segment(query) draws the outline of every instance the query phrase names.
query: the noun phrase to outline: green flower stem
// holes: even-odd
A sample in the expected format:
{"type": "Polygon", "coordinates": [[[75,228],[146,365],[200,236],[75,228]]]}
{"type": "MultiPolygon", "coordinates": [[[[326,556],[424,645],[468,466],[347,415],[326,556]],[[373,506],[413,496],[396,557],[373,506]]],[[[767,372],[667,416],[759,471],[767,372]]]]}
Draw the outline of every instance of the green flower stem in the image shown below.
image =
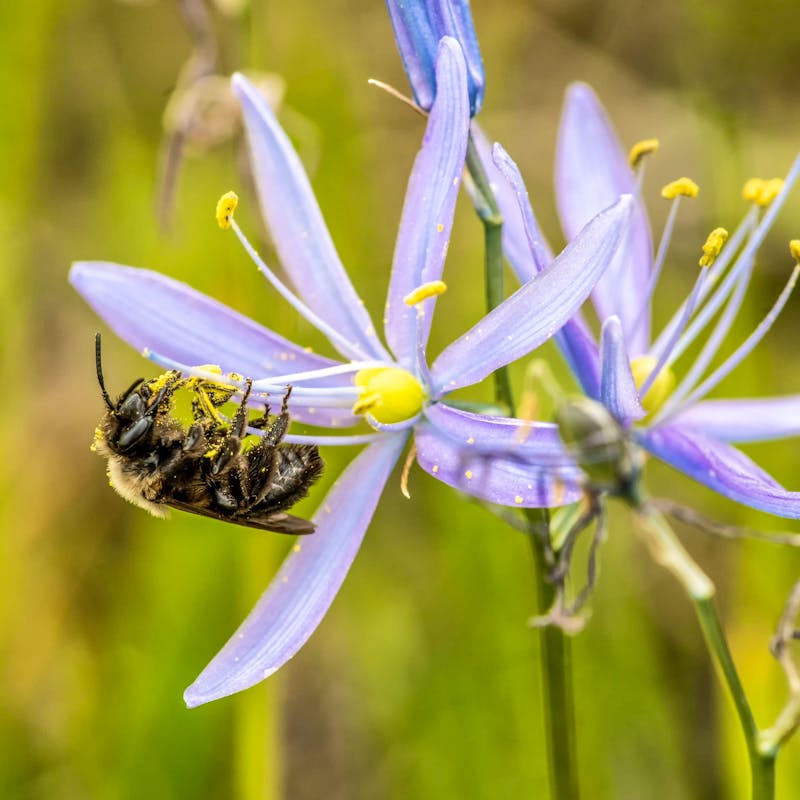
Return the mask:
{"type": "MultiPolygon", "coordinates": [[[[574,696],[572,682],[571,655],[571,641],[559,626],[549,625],[541,629],[540,650],[547,750],[551,795],[554,800],[579,800],[579,791],[575,738],[574,696]]],[[[526,509],[534,560],[534,572],[539,613],[544,613],[551,607],[554,599],[554,589],[547,579],[547,566],[542,546],[543,536],[549,536],[549,523],[547,511],[542,509],[526,509]]]]}
{"type": "Polygon", "coordinates": [[[761,743],[761,735],[756,724],[729,648],[714,601],[715,586],[687,552],[662,514],[643,505],[637,512],[637,517],[646,541],[656,561],[670,571],[682,585],[692,601],[708,647],[720,675],[731,696],[746,743],[751,771],[752,800],[771,800],[774,796],[774,779],[775,753],[766,751],[761,743]]]}
{"type": "MultiPolygon", "coordinates": [[[[579,794],[576,768],[574,710],[569,640],[560,628],[548,626],[541,631],[540,644],[543,700],[551,792],[553,800],[578,800],[579,794]]],[[[504,300],[502,234],[503,220],[473,140],[470,135],[466,158],[467,178],[466,185],[477,213],[484,226],[486,304],[489,313],[504,300]]],[[[543,543],[549,535],[549,519],[546,509],[528,509],[527,514],[534,557],[534,574],[539,610],[543,612],[550,608],[553,600],[553,589],[547,579],[547,565],[544,557],[543,543]]],[[[495,403],[508,413],[515,409],[508,371],[505,367],[494,372],[495,390],[495,403]]]]}
{"type": "MultiPolygon", "coordinates": [[[[503,219],[485,173],[471,135],[467,147],[466,166],[471,182],[469,188],[476,211],[484,226],[485,254],[485,286],[487,311],[491,312],[495,308],[504,300],[502,233],[503,219]]],[[[505,366],[494,372],[496,401],[504,406],[509,414],[514,407],[508,370],[505,366]]]]}

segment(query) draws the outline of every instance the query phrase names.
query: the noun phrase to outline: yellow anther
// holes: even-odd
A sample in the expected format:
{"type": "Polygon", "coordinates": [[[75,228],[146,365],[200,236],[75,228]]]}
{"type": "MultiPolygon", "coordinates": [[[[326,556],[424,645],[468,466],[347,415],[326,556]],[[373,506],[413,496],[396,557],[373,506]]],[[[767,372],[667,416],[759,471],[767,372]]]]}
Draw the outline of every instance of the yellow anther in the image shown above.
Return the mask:
{"type": "MultiPolygon", "coordinates": [[[[672,370],[664,365],[641,401],[641,405],[649,416],[656,413],[664,404],[676,386],[676,379],[672,370]]],[[[631,371],[637,388],[641,387],[657,364],[657,359],[649,354],[631,359],[631,371]]]]}
{"type": "Polygon", "coordinates": [[[415,289],[402,299],[407,306],[414,306],[428,298],[443,294],[447,289],[446,284],[441,279],[423,284],[415,289]]]}
{"type": "Polygon", "coordinates": [[[659,140],[654,138],[639,141],[632,146],[629,152],[628,158],[630,166],[635,169],[645,157],[654,153],[659,149],[659,140]]]}
{"type": "Polygon", "coordinates": [[[765,180],[754,177],[747,180],[744,185],[742,191],[742,195],[745,200],[749,202],[756,202],[762,190],[765,180]]]}
{"type": "Polygon", "coordinates": [[[229,191],[221,196],[216,207],[216,219],[219,227],[225,229],[230,227],[232,217],[238,204],[238,196],[233,191],[229,191]]]}
{"type": "Polygon", "coordinates": [[[792,239],[789,244],[791,254],[795,261],[800,265],[800,239],[792,239]]]}
{"type": "Polygon", "coordinates": [[[784,184],[784,180],[781,178],[771,178],[773,179],[766,180],[757,200],[757,204],[764,207],[769,205],[777,196],[782,191],[784,184]]]}
{"type": "Polygon", "coordinates": [[[360,370],[355,376],[355,383],[362,391],[361,396],[352,408],[355,415],[370,414],[378,423],[391,424],[412,418],[421,410],[425,400],[425,393],[419,381],[410,373],[400,367],[388,367],[360,370]]]}
{"type": "Polygon", "coordinates": [[[757,205],[763,207],[768,206],[782,190],[784,183],[782,178],[763,179],[759,178],[750,178],[744,185],[742,192],[744,199],[757,205]]]}
{"type": "Polygon", "coordinates": [[[718,227],[709,234],[702,248],[703,252],[703,256],[698,260],[701,267],[707,267],[712,265],[718,256],[724,244],[728,237],[728,232],[725,228],[718,227]]]}
{"type": "Polygon", "coordinates": [[[684,196],[694,198],[699,194],[699,186],[691,179],[687,177],[682,177],[664,186],[661,191],[661,196],[666,199],[672,200],[680,196],[684,196]]]}

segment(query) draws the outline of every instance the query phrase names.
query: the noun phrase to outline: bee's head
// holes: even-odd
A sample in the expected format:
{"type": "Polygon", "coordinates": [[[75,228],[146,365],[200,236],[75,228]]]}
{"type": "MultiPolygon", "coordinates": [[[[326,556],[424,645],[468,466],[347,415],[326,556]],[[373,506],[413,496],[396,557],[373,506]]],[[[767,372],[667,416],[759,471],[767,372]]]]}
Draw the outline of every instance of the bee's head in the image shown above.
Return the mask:
{"type": "Polygon", "coordinates": [[[169,394],[175,384],[174,380],[164,381],[154,397],[150,383],[145,383],[143,378],[136,379],[116,402],[112,401],[105,387],[102,370],[101,351],[101,336],[96,333],[96,368],[98,381],[107,410],[106,438],[110,447],[119,452],[127,452],[145,439],[152,429],[159,406],[169,394]]]}

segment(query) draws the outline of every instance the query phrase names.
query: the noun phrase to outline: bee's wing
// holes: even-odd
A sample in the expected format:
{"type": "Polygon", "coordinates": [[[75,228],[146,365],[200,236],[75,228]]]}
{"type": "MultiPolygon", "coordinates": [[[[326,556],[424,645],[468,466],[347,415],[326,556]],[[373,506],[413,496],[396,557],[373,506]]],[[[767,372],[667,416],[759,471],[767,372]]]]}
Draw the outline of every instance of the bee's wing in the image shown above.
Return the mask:
{"type": "Polygon", "coordinates": [[[292,535],[304,535],[313,533],[317,527],[311,521],[283,512],[255,513],[247,514],[225,513],[218,509],[214,509],[204,506],[169,499],[164,501],[164,504],[176,509],[222,521],[256,529],[292,535]]]}
{"type": "Polygon", "coordinates": [[[305,535],[314,533],[316,527],[313,522],[284,512],[274,512],[267,514],[252,514],[245,516],[230,517],[229,521],[252,528],[293,535],[305,535]]]}

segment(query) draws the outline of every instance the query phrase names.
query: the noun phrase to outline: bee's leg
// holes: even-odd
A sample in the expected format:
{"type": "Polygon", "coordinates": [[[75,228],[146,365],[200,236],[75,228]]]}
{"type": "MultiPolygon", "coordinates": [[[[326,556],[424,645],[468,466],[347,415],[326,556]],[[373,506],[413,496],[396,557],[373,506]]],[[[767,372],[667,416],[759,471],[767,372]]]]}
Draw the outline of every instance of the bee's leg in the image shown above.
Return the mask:
{"type": "Polygon", "coordinates": [[[251,391],[252,381],[248,378],[247,386],[240,405],[232,422],[230,431],[220,444],[212,462],[211,474],[217,475],[225,471],[235,456],[240,453],[242,440],[246,434],[248,419],[247,403],[251,391]]]}
{"type": "Polygon", "coordinates": [[[277,446],[284,438],[288,429],[290,421],[290,416],[288,412],[288,402],[291,395],[292,388],[290,384],[282,400],[280,413],[276,417],[273,422],[269,423],[269,406],[266,407],[264,415],[253,422],[252,426],[265,430],[264,435],[257,446],[270,447],[277,446]]]}
{"type": "Polygon", "coordinates": [[[202,452],[205,448],[205,430],[203,425],[198,422],[191,424],[183,443],[183,453],[202,452]]]}

